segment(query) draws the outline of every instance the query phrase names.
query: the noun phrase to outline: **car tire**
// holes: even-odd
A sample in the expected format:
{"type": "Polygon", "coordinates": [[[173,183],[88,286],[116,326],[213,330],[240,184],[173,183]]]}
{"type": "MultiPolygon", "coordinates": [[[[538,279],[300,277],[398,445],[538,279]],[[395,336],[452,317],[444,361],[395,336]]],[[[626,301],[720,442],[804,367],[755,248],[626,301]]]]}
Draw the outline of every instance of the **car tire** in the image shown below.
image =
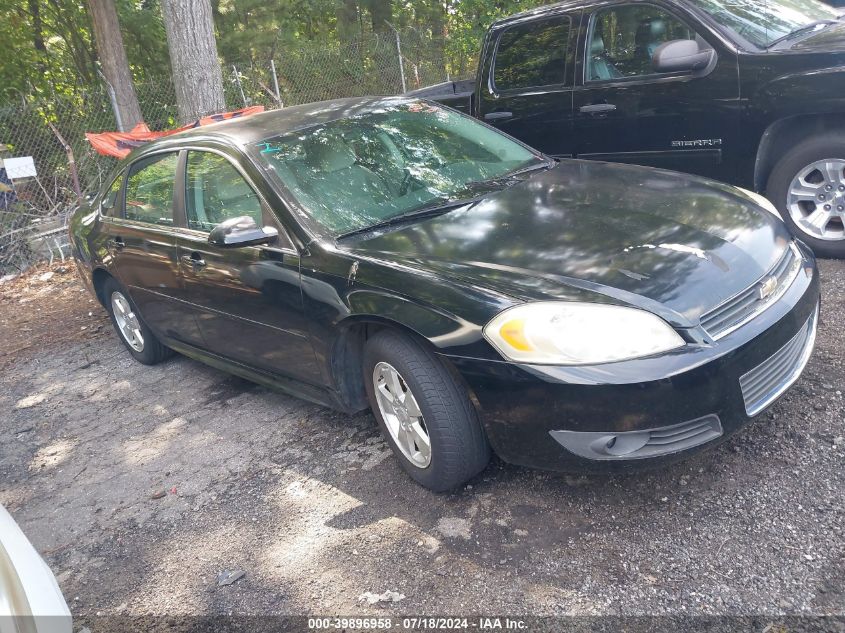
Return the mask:
{"type": "Polygon", "coordinates": [[[104,282],[103,291],[104,302],[118,337],[132,356],[138,361],[147,365],[154,365],[172,356],[174,352],[159,341],[144,322],[129,294],[115,279],[110,278],[104,282]]]}
{"type": "Polygon", "coordinates": [[[364,352],[364,374],[366,389],[372,409],[384,436],[403,468],[416,482],[433,491],[442,492],[459,486],[483,470],[490,461],[490,446],[467,391],[436,355],[412,338],[391,330],[383,330],[368,340],[364,352]],[[396,404],[394,378],[398,378],[401,404],[396,404]],[[425,454],[424,434],[428,439],[428,461],[425,454]]]}
{"type": "Polygon", "coordinates": [[[817,256],[841,258],[845,256],[845,134],[832,134],[824,137],[813,137],[797,145],[777,162],[769,177],[766,190],[767,196],[777,208],[786,224],[794,235],[813,249],[817,256]],[[808,217],[817,210],[826,213],[824,205],[829,205],[832,219],[816,234],[800,224],[801,217],[808,217]],[[794,185],[805,183],[813,186],[805,189],[803,194],[794,185]],[[823,171],[823,165],[830,165],[832,169],[823,171]],[[817,199],[819,194],[825,196],[824,200],[817,199]],[[827,233],[827,239],[822,238],[822,233],[827,233]]]}

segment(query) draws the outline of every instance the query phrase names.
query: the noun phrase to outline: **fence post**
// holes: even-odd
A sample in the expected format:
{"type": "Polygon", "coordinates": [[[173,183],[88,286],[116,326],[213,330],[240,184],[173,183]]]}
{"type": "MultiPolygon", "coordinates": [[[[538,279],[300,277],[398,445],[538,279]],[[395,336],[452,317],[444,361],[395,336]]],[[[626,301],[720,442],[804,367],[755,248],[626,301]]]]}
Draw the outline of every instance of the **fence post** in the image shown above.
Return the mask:
{"type": "Polygon", "coordinates": [[[273,79],[273,84],[278,107],[282,109],[283,104],[281,99],[275,64],[273,59],[271,58],[270,62],[273,79]]]}
{"type": "Polygon", "coordinates": [[[109,98],[113,111],[118,129],[121,133],[126,131],[124,127],[119,108],[117,103],[116,94],[111,84],[102,72],[98,68],[97,72],[106,85],[109,98]]]}
{"type": "Polygon", "coordinates": [[[399,65],[402,89],[403,93],[407,92],[405,75],[403,59],[402,55],[400,38],[398,30],[389,22],[386,19],[385,22],[391,29],[394,33],[399,65]]]}
{"type": "Polygon", "coordinates": [[[234,80],[240,92],[242,99],[244,108],[248,106],[247,102],[236,66],[233,63],[232,68],[233,68],[234,80]]]}

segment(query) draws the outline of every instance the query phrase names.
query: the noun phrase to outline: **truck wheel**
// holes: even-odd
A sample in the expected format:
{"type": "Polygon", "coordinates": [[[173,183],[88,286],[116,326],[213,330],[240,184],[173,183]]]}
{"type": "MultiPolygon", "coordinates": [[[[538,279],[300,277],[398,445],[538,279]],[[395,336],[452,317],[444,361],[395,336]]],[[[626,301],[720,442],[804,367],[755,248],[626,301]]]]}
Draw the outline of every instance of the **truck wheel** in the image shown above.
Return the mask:
{"type": "Polygon", "coordinates": [[[777,163],[770,175],[767,187],[767,197],[773,202],[794,235],[809,245],[818,256],[840,258],[845,257],[845,135],[832,135],[827,137],[813,137],[796,146],[777,163]]]}
{"type": "Polygon", "coordinates": [[[136,307],[123,287],[114,278],[110,278],[104,283],[103,291],[106,307],[109,313],[114,328],[122,342],[133,357],[138,361],[147,365],[156,364],[172,356],[174,352],[162,344],[158,340],[143,321],[136,307]]]}
{"type": "Polygon", "coordinates": [[[382,432],[405,471],[418,483],[436,492],[452,489],[462,484],[485,468],[490,458],[489,444],[466,391],[436,356],[409,337],[387,330],[378,333],[368,341],[364,351],[364,373],[369,401],[382,432]]]}

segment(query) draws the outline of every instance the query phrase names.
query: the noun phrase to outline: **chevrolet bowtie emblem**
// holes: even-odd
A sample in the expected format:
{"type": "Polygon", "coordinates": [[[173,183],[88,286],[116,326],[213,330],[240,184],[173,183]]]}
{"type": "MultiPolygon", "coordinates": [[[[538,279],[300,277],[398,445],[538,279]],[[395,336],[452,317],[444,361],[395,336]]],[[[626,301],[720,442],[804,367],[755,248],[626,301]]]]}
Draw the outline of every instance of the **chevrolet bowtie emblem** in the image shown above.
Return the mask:
{"type": "Polygon", "coordinates": [[[762,282],[758,288],[759,298],[762,300],[764,300],[771,296],[776,291],[778,284],[778,279],[775,277],[769,277],[762,282]]]}

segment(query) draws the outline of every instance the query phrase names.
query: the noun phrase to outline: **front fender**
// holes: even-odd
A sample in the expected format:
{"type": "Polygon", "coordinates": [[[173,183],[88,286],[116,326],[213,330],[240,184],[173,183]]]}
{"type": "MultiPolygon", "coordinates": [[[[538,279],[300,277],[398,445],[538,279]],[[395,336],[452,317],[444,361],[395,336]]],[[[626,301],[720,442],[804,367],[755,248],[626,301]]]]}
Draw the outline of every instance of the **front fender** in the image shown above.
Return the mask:
{"type": "Polygon", "coordinates": [[[765,121],[767,126],[772,122],[780,119],[811,114],[815,116],[828,114],[845,112],[845,65],[836,65],[807,71],[805,67],[779,76],[761,85],[750,100],[753,105],[751,116],[760,121],[765,121]]]}
{"type": "Polygon", "coordinates": [[[399,295],[382,290],[364,289],[351,291],[347,296],[351,314],[338,326],[343,327],[356,322],[382,322],[386,324],[396,324],[413,332],[429,341],[439,352],[455,354],[455,350],[478,344],[482,340],[481,331],[484,324],[473,323],[441,309],[417,303],[399,295]]]}

